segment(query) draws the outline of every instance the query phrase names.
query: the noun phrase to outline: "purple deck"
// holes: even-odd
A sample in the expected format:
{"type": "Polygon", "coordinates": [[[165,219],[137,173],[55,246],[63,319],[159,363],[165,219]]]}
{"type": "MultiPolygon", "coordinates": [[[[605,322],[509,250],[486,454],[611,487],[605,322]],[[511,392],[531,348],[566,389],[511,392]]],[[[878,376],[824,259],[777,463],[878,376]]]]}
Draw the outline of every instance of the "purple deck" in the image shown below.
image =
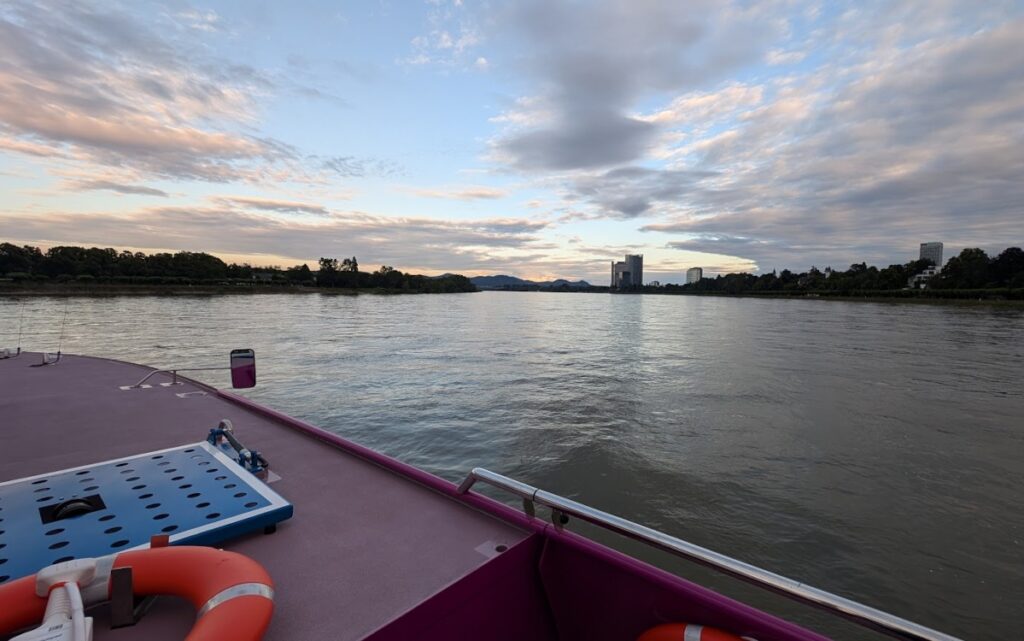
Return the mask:
{"type": "MultiPolygon", "coordinates": [[[[275,614],[266,639],[421,639],[541,639],[629,641],[657,623],[680,621],[714,625],[764,641],[822,641],[821,637],[661,571],[476,494],[458,496],[452,484],[235,395],[190,382],[170,387],[160,386],[171,379],[157,374],[150,389],[121,390],[146,374],[149,368],[103,359],[66,356],[56,365],[34,368],[41,355],[27,353],[0,363],[0,477],[3,481],[197,441],[223,418],[233,421],[239,439],[265,453],[279,479],[270,486],[294,504],[295,515],[271,535],[252,535],[225,546],[254,558],[265,566],[276,583],[275,614]]],[[[165,596],[136,627],[109,631],[101,608],[98,612],[95,639],[182,639],[195,618],[187,604],[165,596]]]]}

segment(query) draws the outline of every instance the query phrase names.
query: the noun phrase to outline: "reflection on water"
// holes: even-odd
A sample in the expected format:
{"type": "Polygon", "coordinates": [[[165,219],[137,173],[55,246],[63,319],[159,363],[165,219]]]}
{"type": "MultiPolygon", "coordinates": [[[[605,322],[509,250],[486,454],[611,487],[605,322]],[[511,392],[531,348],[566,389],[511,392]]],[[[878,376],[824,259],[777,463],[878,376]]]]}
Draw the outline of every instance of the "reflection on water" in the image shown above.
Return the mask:
{"type": "MultiPolygon", "coordinates": [[[[493,469],[777,571],[966,638],[1020,638],[1024,608],[1024,384],[1024,313],[1014,310],[806,301],[524,293],[483,293],[445,296],[359,296],[149,297],[70,300],[64,351],[102,355],[159,366],[225,364],[229,348],[254,347],[261,382],[248,396],[456,481],[475,464],[493,469]]],[[[65,302],[34,298],[26,303],[25,347],[55,349],[65,302]]],[[[0,346],[16,342],[18,301],[0,300],[0,346]]],[[[751,591],[644,551],[646,557],[748,598],[751,591]]],[[[208,381],[226,385],[226,376],[211,375],[208,381]]]]}

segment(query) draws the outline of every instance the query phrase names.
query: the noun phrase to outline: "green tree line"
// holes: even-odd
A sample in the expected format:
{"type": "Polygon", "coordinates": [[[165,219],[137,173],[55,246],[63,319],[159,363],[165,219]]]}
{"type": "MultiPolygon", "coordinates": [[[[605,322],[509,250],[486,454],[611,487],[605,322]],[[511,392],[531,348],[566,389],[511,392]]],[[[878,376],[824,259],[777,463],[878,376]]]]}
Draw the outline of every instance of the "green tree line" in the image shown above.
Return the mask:
{"type": "MultiPolygon", "coordinates": [[[[910,280],[934,265],[930,260],[922,259],[903,264],[894,264],[882,269],[862,263],[851,265],[847,271],[839,271],[828,268],[823,271],[813,267],[808,272],[798,273],[787,270],[756,275],[748,273],[730,273],[684,285],[668,285],[663,289],[680,293],[711,293],[734,294],[761,293],[819,293],[837,295],[857,295],[867,292],[893,292],[910,288],[910,280]]],[[[1010,247],[993,258],[979,248],[968,248],[949,260],[936,275],[926,281],[925,286],[937,297],[955,297],[953,293],[977,290],[1024,290],[1024,251],[1017,247],[1010,247]]]]}
{"type": "Polygon", "coordinates": [[[256,267],[248,264],[226,263],[218,257],[200,252],[155,253],[151,254],[95,247],[59,246],[43,251],[37,247],[0,242],[0,275],[17,282],[101,283],[158,285],[163,284],[195,284],[202,285],[261,284],[332,288],[401,290],[436,293],[472,291],[476,289],[465,276],[447,274],[436,278],[404,273],[385,265],[373,272],[360,272],[356,257],[342,259],[321,258],[316,272],[304,264],[283,268],[278,266],[256,267]]]}

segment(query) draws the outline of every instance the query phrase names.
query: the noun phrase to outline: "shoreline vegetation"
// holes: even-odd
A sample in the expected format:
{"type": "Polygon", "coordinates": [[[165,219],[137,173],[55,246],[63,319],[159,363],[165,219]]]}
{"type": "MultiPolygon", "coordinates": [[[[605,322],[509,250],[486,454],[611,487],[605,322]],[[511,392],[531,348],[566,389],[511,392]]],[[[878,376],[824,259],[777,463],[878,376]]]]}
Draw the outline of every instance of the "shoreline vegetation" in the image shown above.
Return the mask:
{"type": "Polygon", "coordinates": [[[942,298],[946,299],[987,298],[1024,299],[1024,250],[1011,246],[992,259],[979,248],[968,248],[952,258],[939,270],[930,259],[922,259],[880,269],[865,263],[853,264],[846,272],[829,268],[822,271],[814,267],[802,274],[786,270],[755,275],[747,273],[732,273],[681,285],[667,285],[662,288],[668,293],[749,295],[772,294],[786,294],[827,297],[942,298]]]}
{"type": "Polygon", "coordinates": [[[33,297],[60,296],[91,297],[140,296],[254,296],[273,294],[304,295],[315,294],[330,296],[385,295],[400,295],[446,293],[468,293],[475,290],[459,290],[447,291],[379,288],[330,288],[283,285],[216,285],[196,284],[174,285],[112,284],[102,283],[86,285],[74,284],[14,284],[0,280],[0,295],[33,297]]]}
{"type": "Polygon", "coordinates": [[[812,268],[803,274],[786,270],[761,274],[733,273],[704,278],[695,283],[616,289],[594,286],[581,287],[565,282],[557,286],[514,284],[485,288],[495,291],[585,292],[597,293],[675,295],[774,299],[801,299],[907,303],[970,305],[988,305],[1024,307],[1024,251],[1017,247],[1010,247],[992,259],[982,249],[968,248],[949,260],[939,272],[928,259],[893,265],[882,269],[862,263],[852,265],[845,271],[812,268]]]}
{"type": "Polygon", "coordinates": [[[854,264],[846,271],[811,268],[808,272],[794,273],[788,270],[755,275],[747,273],[720,275],[684,285],[667,285],[656,289],[672,294],[815,298],[820,299],[867,300],[886,302],[943,302],[960,301],[985,302],[1018,305],[1024,302],[1024,251],[1017,247],[1009,247],[992,259],[980,248],[968,248],[950,259],[939,271],[930,259],[917,260],[880,269],[865,263],[854,264]]]}
{"type": "MultiPolygon", "coordinates": [[[[323,293],[327,295],[453,293],[480,291],[468,277],[452,274],[433,277],[404,273],[384,265],[374,272],[360,271],[357,258],[320,258],[315,272],[305,264],[285,268],[226,263],[214,256],[197,252],[148,254],[110,249],[57,246],[44,252],[35,247],[0,243],[0,295],[29,296],[179,296],[323,293]]],[[[933,267],[931,261],[920,260],[881,269],[861,263],[852,265],[845,271],[812,269],[800,274],[786,270],[762,274],[738,273],[720,275],[684,285],[671,284],[622,290],[558,281],[558,286],[513,286],[484,288],[489,291],[579,292],[827,300],[1024,307],[1024,251],[1013,246],[991,259],[982,249],[967,248],[926,281],[915,278],[933,267]],[[910,282],[926,286],[909,287],[910,282]]]]}
{"type": "Polygon", "coordinates": [[[56,246],[44,252],[37,247],[0,243],[0,292],[7,294],[36,295],[172,295],[267,293],[401,294],[474,292],[476,288],[464,275],[450,274],[434,277],[404,273],[385,265],[372,272],[360,271],[357,258],[320,258],[317,272],[305,264],[284,268],[276,266],[257,267],[247,264],[226,263],[217,257],[202,252],[186,252],[149,254],[96,247],[56,246]]]}

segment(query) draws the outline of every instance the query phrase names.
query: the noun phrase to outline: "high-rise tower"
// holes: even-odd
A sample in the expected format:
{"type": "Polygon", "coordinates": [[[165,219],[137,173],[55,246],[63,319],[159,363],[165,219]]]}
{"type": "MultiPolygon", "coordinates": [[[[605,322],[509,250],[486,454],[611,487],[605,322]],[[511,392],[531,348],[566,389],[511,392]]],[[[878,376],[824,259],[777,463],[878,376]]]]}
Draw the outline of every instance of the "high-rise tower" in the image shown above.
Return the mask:
{"type": "Polygon", "coordinates": [[[943,242],[927,242],[920,245],[920,259],[927,259],[931,260],[936,268],[941,270],[943,263],[943,242]]]}

